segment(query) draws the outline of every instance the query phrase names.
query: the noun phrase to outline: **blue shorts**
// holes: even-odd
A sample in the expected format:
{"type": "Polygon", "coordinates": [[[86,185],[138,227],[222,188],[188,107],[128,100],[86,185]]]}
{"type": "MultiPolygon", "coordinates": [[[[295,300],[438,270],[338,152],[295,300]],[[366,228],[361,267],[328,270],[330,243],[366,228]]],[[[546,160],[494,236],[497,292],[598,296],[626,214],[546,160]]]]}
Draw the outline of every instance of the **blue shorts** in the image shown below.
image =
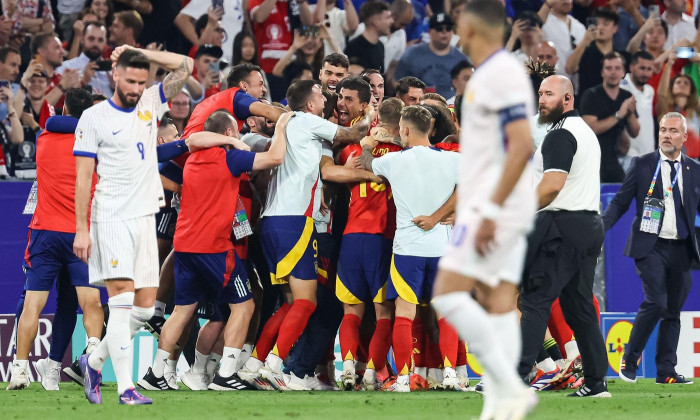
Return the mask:
{"type": "Polygon", "coordinates": [[[236,255],[234,249],[226,252],[209,254],[197,253],[175,252],[175,292],[174,301],[175,305],[188,305],[203,301],[215,301],[218,296],[219,302],[227,304],[235,304],[244,302],[252,298],[251,288],[244,265],[236,255]]]}
{"type": "Polygon", "coordinates": [[[157,238],[172,241],[174,235],[178,214],[176,209],[170,207],[160,208],[160,211],[155,215],[156,223],[156,230],[157,238]]]}
{"type": "Polygon", "coordinates": [[[434,282],[438,269],[438,265],[439,257],[427,257],[405,256],[393,254],[391,262],[390,273],[391,282],[388,287],[387,294],[387,299],[393,299],[400,297],[407,302],[415,304],[429,302],[431,298],[434,282]]]}
{"type": "Polygon", "coordinates": [[[317,267],[316,260],[318,247],[313,219],[305,216],[267,216],[262,219],[261,237],[263,250],[270,269],[271,284],[286,284],[289,275],[302,280],[317,280],[317,267]]]}
{"type": "Polygon", "coordinates": [[[73,252],[74,233],[69,233],[44,230],[34,230],[30,229],[23,267],[26,277],[25,290],[34,291],[50,291],[56,278],[59,274],[68,276],[72,285],[78,287],[91,287],[89,283],[88,265],[79,259],[73,252]]]}
{"type": "Polygon", "coordinates": [[[349,304],[358,304],[364,302],[382,303],[386,300],[387,282],[389,275],[392,241],[379,234],[354,233],[343,236],[340,253],[336,286],[336,295],[341,302],[349,304]]]}

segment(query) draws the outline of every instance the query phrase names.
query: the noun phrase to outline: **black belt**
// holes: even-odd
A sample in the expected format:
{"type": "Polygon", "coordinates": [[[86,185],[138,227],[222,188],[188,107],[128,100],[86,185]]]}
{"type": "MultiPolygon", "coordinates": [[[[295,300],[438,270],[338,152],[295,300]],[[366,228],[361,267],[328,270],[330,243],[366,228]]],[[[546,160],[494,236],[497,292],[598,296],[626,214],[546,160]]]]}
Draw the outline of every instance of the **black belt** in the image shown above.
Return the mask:
{"type": "Polygon", "coordinates": [[[670,239],[658,238],[657,242],[664,244],[677,246],[680,245],[684,245],[686,241],[685,239],[670,239]]]}

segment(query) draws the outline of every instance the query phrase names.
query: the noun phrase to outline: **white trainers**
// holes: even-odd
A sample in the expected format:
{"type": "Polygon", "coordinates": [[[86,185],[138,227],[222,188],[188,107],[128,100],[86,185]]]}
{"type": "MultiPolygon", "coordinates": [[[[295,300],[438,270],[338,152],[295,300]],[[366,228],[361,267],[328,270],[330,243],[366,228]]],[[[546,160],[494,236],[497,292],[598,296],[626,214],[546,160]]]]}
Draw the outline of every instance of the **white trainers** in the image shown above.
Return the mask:
{"type": "Polygon", "coordinates": [[[52,362],[47,358],[38,360],[35,366],[43,387],[46,391],[58,391],[59,389],[60,376],[61,368],[60,363],[52,362]]]}
{"type": "Polygon", "coordinates": [[[271,391],[275,389],[269,382],[262,377],[259,371],[255,372],[248,370],[245,366],[237,372],[237,373],[240,378],[248,384],[260,390],[271,391]]]}
{"type": "Polygon", "coordinates": [[[11,380],[5,390],[20,390],[28,387],[30,383],[27,372],[28,367],[28,363],[18,363],[17,361],[13,361],[12,365],[12,369],[11,380]]]}
{"type": "Polygon", "coordinates": [[[385,389],[385,391],[390,392],[399,392],[403,393],[406,392],[410,392],[410,384],[408,379],[408,375],[404,375],[400,375],[392,385],[385,389]],[[403,376],[405,377],[405,379],[400,377],[403,376]]]}
{"type": "Polygon", "coordinates": [[[261,377],[268,381],[275,389],[283,391],[290,391],[290,389],[287,385],[284,379],[283,373],[274,370],[266,363],[259,371],[261,377]]]}
{"type": "Polygon", "coordinates": [[[192,369],[190,369],[182,375],[181,378],[182,383],[186,386],[191,390],[196,391],[203,391],[207,390],[210,383],[211,382],[208,376],[205,372],[200,373],[196,373],[192,372],[192,369]]]}
{"type": "Polygon", "coordinates": [[[307,375],[302,379],[300,378],[292,372],[291,372],[288,379],[286,383],[290,390],[295,391],[309,391],[313,389],[309,387],[308,381],[305,379],[310,377],[307,375]]]}
{"type": "Polygon", "coordinates": [[[164,378],[167,382],[168,386],[175,390],[179,390],[180,388],[178,384],[177,383],[177,376],[175,372],[167,371],[169,372],[164,372],[164,378]]]}
{"type": "Polygon", "coordinates": [[[337,385],[333,386],[332,384],[328,384],[322,381],[316,376],[312,376],[306,375],[305,380],[307,385],[311,390],[320,391],[338,391],[341,389],[337,385]]]}
{"type": "Polygon", "coordinates": [[[461,374],[458,371],[457,373],[457,377],[458,381],[462,384],[462,386],[466,388],[467,391],[471,390],[469,389],[470,381],[468,376],[461,374]]]}
{"type": "Polygon", "coordinates": [[[445,390],[449,390],[463,392],[468,392],[468,385],[466,386],[461,382],[454,371],[454,370],[449,371],[445,370],[442,385],[445,390]]]}

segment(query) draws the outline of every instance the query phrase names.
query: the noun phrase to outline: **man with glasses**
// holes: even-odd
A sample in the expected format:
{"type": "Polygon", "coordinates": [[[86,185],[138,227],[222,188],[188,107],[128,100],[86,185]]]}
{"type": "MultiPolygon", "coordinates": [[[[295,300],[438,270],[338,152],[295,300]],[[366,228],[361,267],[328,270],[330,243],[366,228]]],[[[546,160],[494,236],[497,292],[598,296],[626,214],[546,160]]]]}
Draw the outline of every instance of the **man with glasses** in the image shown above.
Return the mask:
{"type": "Polygon", "coordinates": [[[466,58],[458,49],[449,45],[453,35],[452,29],[454,25],[449,16],[443,13],[433,15],[429,22],[429,29],[430,43],[422,43],[408,48],[401,58],[397,67],[395,75],[397,79],[407,76],[414,76],[425,82],[428,88],[432,87],[434,91],[446,98],[455,97],[455,91],[451,80],[450,71],[458,63],[466,58]]]}

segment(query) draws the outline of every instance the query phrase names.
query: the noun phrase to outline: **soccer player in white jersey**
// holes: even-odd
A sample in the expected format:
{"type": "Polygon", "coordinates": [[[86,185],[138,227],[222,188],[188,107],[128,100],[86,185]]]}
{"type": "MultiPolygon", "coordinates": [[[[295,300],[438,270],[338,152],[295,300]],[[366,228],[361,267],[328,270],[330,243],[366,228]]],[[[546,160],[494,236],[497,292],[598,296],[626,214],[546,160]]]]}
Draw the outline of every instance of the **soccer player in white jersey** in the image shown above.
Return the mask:
{"type": "Polygon", "coordinates": [[[282,165],[272,170],[265,210],[262,217],[262,243],[264,253],[269,265],[272,284],[288,284],[293,298],[293,304],[283,319],[275,345],[268,355],[259,354],[256,350],[239,373],[240,378],[252,384],[261,375],[276,388],[288,390],[281,371],[282,362],[305,328],[309,318],[316,307],[317,274],[316,269],[317,244],[312,216],[314,199],[319,178],[319,165],[323,154],[330,155],[330,145],[337,143],[357,143],[365,136],[374,117],[373,107],[367,107],[363,119],[351,127],[341,127],[322,118],[325,99],[320,86],[312,81],[300,81],[290,86],[286,96],[290,107],[296,115],[286,128],[288,148],[282,165]]]}
{"type": "Polygon", "coordinates": [[[396,231],[393,243],[393,252],[390,269],[390,280],[386,294],[387,300],[395,300],[395,318],[393,330],[393,346],[398,376],[395,383],[386,390],[394,392],[410,392],[409,378],[413,351],[412,328],[418,304],[422,302],[429,303],[438,266],[438,260],[442,256],[447,245],[451,229],[448,225],[439,223],[431,227],[422,228],[414,221],[421,216],[435,214],[437,220],[441,220],[453,212],[455,201],[453,197],[457,183],[460,159],[460,154],[432,148],[428,137],[431,127],[432,116],[427,109],[419,105],[403,108],[399,122],[399,133],[404,150],[375,158],[372,152],[376,144],[370,137],[362,141],[363,146],[361,160],[363,167],[390,182],[396,208],[396,231]]]}
{"type": "Polygon", "coordinates": [[[116,378],[120,404],[149,404],[153,402],[135,390],[132,380],[131,339],[153,315],[158,279],[159,265],[155,223],[155,215],[164,201],[162,184],[159,176],[156,151],[159,107],[181,90],[193,67],[193,59],[172,53],[136,49],[122,45],[113,52],[115,92],[110,99],[92,107],[84,112],[77,126],[74,153],[76,157],[76,234],[73,252],[89,264],[90,284],[105,285],[108,290],[110,315],[104,340],[90,356],[82,356],[79,363],[84,374],[85,393],[90,403],[102,403],[99,386],[101,377],[100,372],[107,359],[111,357],[116,378]],[[162,83],[145,89],[151,63],[172,71],[162,83]],[[91,207],[91,224],[89,230],[87,219],[89,209],[90,182],[94,169],[99,177],[91,207]]]}
{"type": "Polygon", "coordinates": [[[498,0],[472,0],[460,18],[459,33],[462,44],[477,68],[468,84],[464,95],[460,149],[462,153],[456,220],[449,246],[439,265],[432,304],[456,329],[483,365],[486,379],[486,392],[482,418],[522,419],[536,402],[536,398],[522,382],[515,369],[520,357],[521,335],[516,312],[516,294],[526,251],[526,235],[532,226],[536,205],[536,197],[531,187],[532,171],[529,161],[533,148],[529,120],[534,113],[534,100],[531,87],[522,65],[503,49],[505,8],[498,0]],[[470,294],[476,290],[478,302],[470,294]]]}

